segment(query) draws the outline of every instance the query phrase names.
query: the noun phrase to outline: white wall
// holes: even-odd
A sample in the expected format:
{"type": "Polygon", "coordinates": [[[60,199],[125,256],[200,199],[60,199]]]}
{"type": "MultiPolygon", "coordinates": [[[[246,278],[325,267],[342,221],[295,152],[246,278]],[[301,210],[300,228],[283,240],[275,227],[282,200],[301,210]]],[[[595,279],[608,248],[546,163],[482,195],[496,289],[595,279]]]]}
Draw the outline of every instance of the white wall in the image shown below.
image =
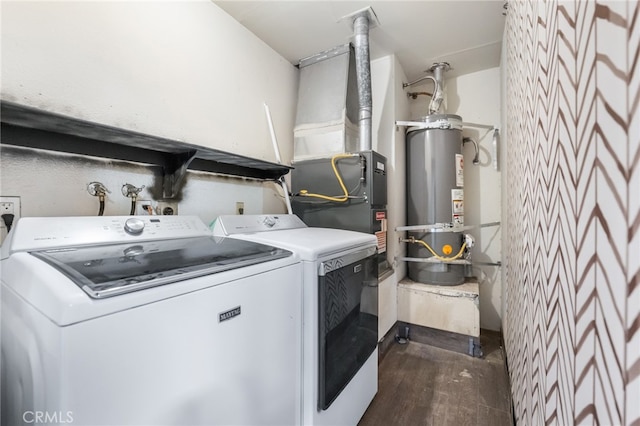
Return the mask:
{"type": "MultiPolygon", "coordinates": [[[[479,143],[480,153],[480,163],[477,167],[471,164],[475,151],[471,143],[464,144],[465,222],[466,226],[501,221],[501,172],[493,170],[492,161],[492,145],[493,131],[468,127],[464,127],[463,135],[474,139],[479,143]]],[[[501,103],[500,68],[493,68],[474,73],[446,79],[446,113],[461,115],[464,122],[501,126],[501,103]]],[[[500,268],[492,266],[475,266],[474,271],[480,282],[480,324],[482,328],[493,330],[501,330],[502,306],[502,289],[500,268]]],[[[501,239],[499,226],[468,231],[476,238],[476,246],[473,250],[472,259],[481,262],[496,262],[501,260],[501,239]]],[[[411,119],[416,120],[426,115],[430,98],[426,96],[419,96],[416,100],[410,99],[411,119]]],[[[433,83],[427,79],[424,83],[407,88],[406,92],[433,92],[433,83]]]]}
{"type": "Polygon", "coordinates": [[[397,282],[406,275],[406,262],[396,262],[395,258],[404,256],[405,247],[399,243],[398,234],[394,231],[396,227],[404,225],[406,216],[405,139],[404,129],[395,127],[395,120],[407,115],[409,106],[402,88],[402,81],[407,81],[403,71],[396,57],[392,55],[372,61],[371,66],[373,111],[372,122],[373,149],[387,157],[387,175],[388,197],[387,201],[388,219],[387,246],[387,259],[393,267],[393,273],[379,282],[379,338],[383,337],[397,321],[397,282]]]}
{"type": "Polygon", "coordinates": [[[210,1],[83,2],[2,2],[2,99],[141,132],[216,148],[267,160],[275,160],[263,109],[264,101],[270,106],[284,159],[290,160],[292,151],[292,133],[297,85],[297,69],[210,1]]]}
{"type": "MultiPolygon", "coordinates": [[[[210,1],[80,2],[9,2],[2,2],[2,99],[91,121],[223,150],[275,162],[263,104],[269,104],[284,163],[291,160],[298,72],[293,66],[210,1]]],[[[91,181],[102,181],[112,192],[107,202],[105,214],[128,214],[128,200],[119,193],[125,181],[137,186],[154,184],[152,168],[55,155],[45,152],[6,149],[2,151],[1,194],[22,196],[23,216],[88,215],[97,212],[97,200],[87,194],[86,185],[91,181]]],[[[198,214],[205,220],[216,214],[235,212],[235,201],[245,201],[246,213],[283,212],[284,205],[271,184],[247,183],[241,180],[209,176],[190,172],[182,194],[180,214],[198,214]]]]}
{"type": "MultiPolygon", "coordinates": [[[[501,221],[501,173],[493,168],[493,152],[492,148],[493,132],[485,129],[476,129],[469,127],[462,132],[464,136],[472,137],[478,142],[480,150],[480,164],[476,166],[472,165],[472,159],[475,151],[470,143],[464,144],[465,168],[465,223],[472,225],[501,221]]],[[[501,112],[500,67],[494,68],[450,79],[447,86],[448,97],[448,111],[461,116],[465,122],[493,125],[500,128],[501,112]]],[[[475,266],[474,271],[479,278],[480,290],[480,323],[482,328],[499,331],[502,325],[502,285],[500,268],[493,266],[475,266]]],[[[501,227],[491,227],[469,231],[476,239],[477,246],[473,252],[473,260],[483,262],[497,262],[502,260],[501,237],[501,227]]]]}
{"type": "MultiPolygon", "coordinates": [[[[153,169],[145,165],[20,148],[4,147],[2,151],[2,195],[17,195],[21,197],[22,216],[81,216],[97,214],[99,205],[97,197],[90,195],[87,190],[87,183],[100,180],[111,192],[106,198],[104,215],[129,215],[132,200],[122,195],[121,189],[126,182],[138,187],[145,187],[139,195],[139,200],[149,200],[154,204],[152,190],[158,183],[153,169]]],[[[188,171],[182,191],[177,213],[183,215],[197,215],[207,224],[221,214],[235,214],[236,201],[244,202],[245,214],[257,214],[263,212],[265,203],[279,194],[275,184],[246,179],[216,176],[208,173],[188,171]]]]}

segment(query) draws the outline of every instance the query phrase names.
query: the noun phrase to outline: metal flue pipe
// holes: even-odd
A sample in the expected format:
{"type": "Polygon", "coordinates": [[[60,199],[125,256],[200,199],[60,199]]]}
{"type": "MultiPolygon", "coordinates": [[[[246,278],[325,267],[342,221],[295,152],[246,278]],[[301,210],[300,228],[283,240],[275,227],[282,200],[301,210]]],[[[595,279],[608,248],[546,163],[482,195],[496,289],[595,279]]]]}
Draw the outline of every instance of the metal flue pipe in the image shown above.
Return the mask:
{"type": "Polygon", "coordinates": [[[445,62],[440,63],[434,63],[430,70],[433,74],[435,86],[433,94],[431,101],[429,105],[429,114],[440,113],[441,105],[444,99],[444,72],[450,69],[449,63],[445,62]]]}
{"type": "Polygon", "coordinates": [[[359,104],[359,147],[361,151],[372,150],[372,100],[371,77],[369,47],[369,20],[367,12],[363,12],[355,17],[353,22],[354,26],[354,41],[356,72],[357,77],[359,104]]]}

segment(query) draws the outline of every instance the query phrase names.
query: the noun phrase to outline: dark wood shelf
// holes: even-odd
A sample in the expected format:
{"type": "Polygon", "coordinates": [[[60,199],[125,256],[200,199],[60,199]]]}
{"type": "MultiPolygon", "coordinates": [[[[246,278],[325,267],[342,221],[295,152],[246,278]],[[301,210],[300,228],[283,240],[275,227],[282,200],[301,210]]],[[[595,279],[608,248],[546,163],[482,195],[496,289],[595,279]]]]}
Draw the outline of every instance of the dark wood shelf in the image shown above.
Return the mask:
{"type": "Polygon", "coordinates": [[[278,180],[293,168],[285,165],[263,161],[223,151],[140,133],[87,121],[10,102],[0,101],[0,112],[2,144],[18,146],[143,163],[161,166],[164,174],[163,193],[164,198],[172,198],[177,194],[187,169],[266,180],[278,180]]]}

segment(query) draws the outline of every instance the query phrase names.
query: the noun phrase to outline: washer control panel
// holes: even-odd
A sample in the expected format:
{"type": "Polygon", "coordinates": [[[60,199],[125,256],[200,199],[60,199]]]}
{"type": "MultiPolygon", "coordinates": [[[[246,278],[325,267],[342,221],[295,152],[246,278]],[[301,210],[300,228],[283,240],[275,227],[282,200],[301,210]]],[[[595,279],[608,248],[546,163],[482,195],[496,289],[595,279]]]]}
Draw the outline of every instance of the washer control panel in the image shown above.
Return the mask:
{"type": "MultiPolygon", "coordinates": [[[[10,245],[9,252],[49,249],[86,245],[97,245],[126,242],[211,236],[211,232],[205,224],[196,216],[84,216],[82,217],[24,217],[18,220],[12,233],[5,243],[10,245]]],[[[3,243],[3,255],[5,248],[3,243]]]]}

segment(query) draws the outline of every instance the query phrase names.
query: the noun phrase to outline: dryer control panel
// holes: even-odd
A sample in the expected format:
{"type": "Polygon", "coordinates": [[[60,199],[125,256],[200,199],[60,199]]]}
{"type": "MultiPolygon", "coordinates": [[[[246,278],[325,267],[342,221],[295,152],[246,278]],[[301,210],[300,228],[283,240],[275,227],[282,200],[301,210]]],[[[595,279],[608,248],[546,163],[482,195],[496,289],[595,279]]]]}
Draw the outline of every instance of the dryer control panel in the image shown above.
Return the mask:
{"type": "Polygon", "coordinates": [[[215,236],[227,236],[237,234],[293,229],[306,228],[307,226],[298,216],[290,214],[279,214],[275,215],[225,215],[219,216],[212,228],[215,236]]]}

